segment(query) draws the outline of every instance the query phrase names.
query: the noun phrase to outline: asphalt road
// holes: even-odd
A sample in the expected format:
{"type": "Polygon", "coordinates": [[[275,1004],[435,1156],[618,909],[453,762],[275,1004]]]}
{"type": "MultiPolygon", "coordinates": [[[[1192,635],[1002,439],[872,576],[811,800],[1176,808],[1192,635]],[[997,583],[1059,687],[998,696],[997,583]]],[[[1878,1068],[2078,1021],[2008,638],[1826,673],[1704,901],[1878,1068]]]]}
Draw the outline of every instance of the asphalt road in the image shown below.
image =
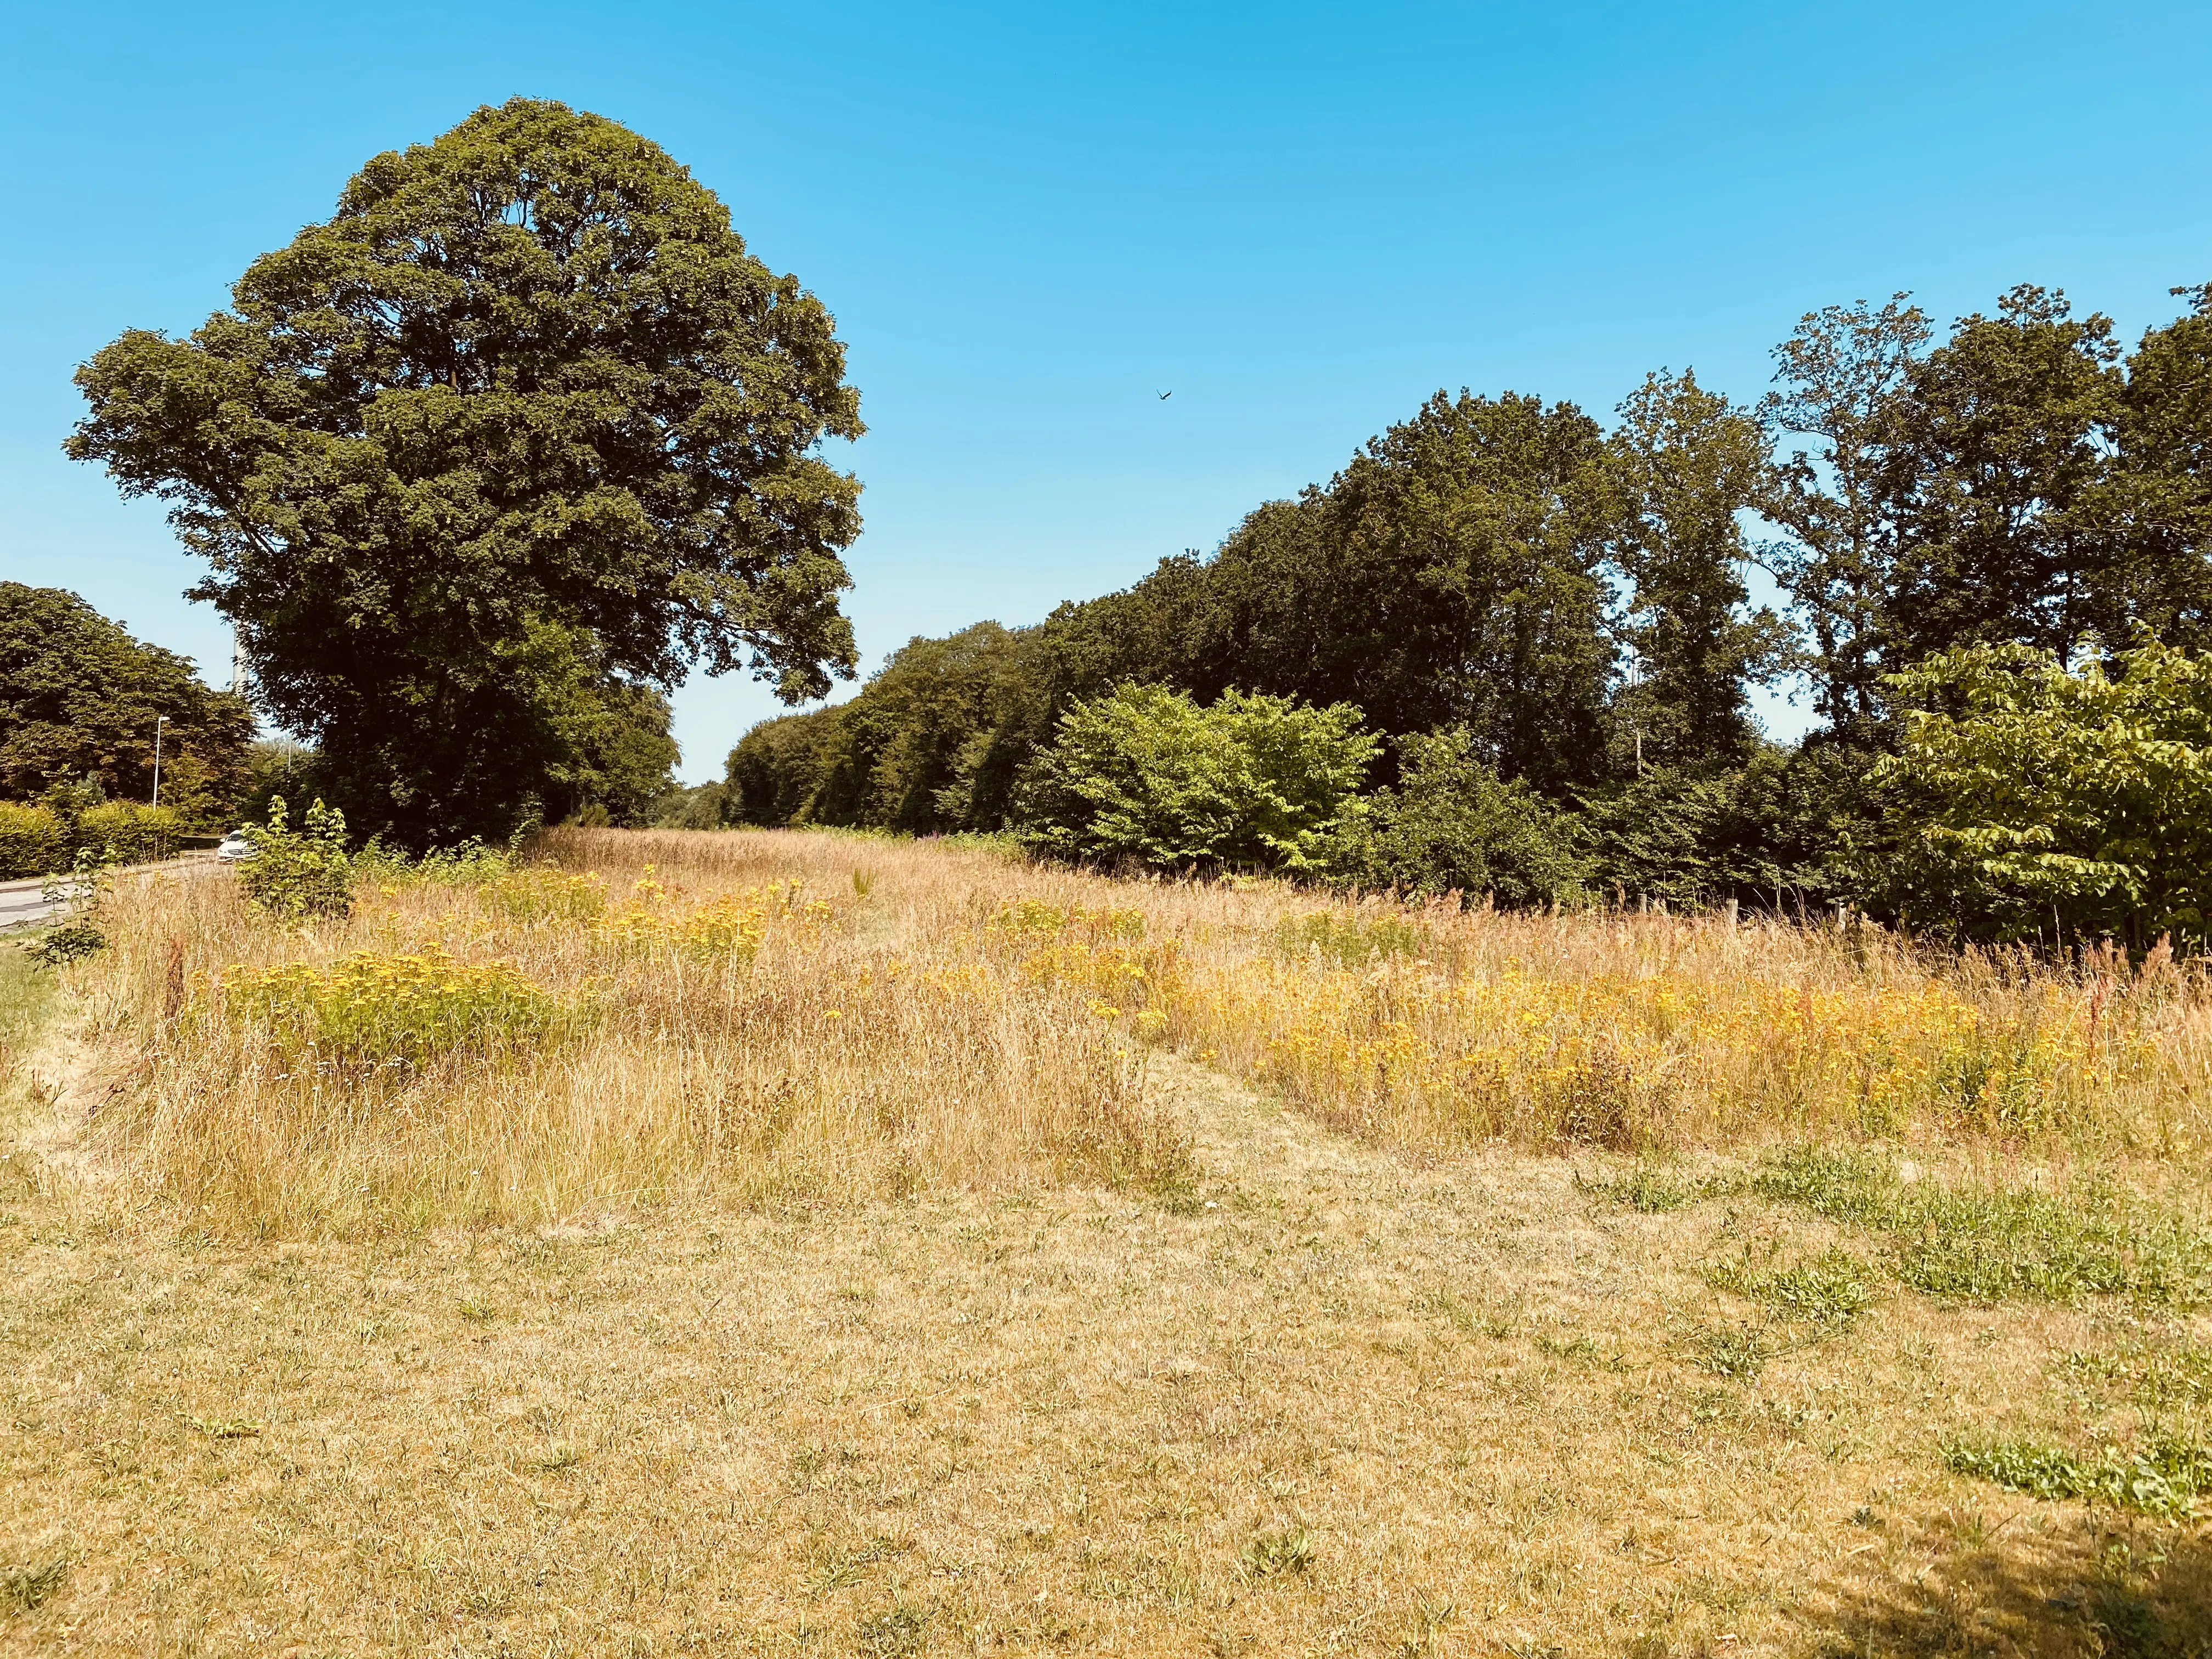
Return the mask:
{"type": "Polygon", "coordinates": [[[42,896],[42,882],[0,884],[0,931],[39,924],[50,919],[66,904],[50,902],[42,896]]]}
{"type": "MultiPolygon", "coordinates": [[[[0,884],[0,932],[35,926],[58,918],[83,888],[65,880],[59,884],[60,896],[54,901],[45,897],[46,881],[41,878],[0,884]]],[[[208,853],[118,871],[118,877],[143,876],[214,866],[214,854],[208,853]]]]}

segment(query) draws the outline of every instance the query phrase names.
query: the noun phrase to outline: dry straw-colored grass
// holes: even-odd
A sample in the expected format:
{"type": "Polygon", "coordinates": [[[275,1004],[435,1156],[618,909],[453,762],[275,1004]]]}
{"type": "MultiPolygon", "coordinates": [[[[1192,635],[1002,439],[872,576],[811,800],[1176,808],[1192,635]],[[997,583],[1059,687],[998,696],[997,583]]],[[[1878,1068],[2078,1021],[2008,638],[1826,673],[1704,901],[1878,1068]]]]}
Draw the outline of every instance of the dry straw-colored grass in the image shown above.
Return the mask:
{"type": "Polygon", "coordinates": [[[71,970],[43,1042],[37,981],[0,971],[0,1103],[11,1115],[0,1188],[0,1652],[322,1654],[2178,1654],[2212,1641],[2212,1563],[2198,1528],[2149,1510],[2045,1501],[1959,1472],[1946,1449],[2049,1448],[2101,1470],[2168,1443],[2212,1445],[2212,1279],[2191,1152],[2202,1145],[2206,1000],[2190,970],[1927,960],[1883,938],[1611,915],[1531,919],[1340,903],[1285,887],[1109,882],[968,848],[832,836],[556,831],[537,868],[372,891],[349,921],[287,933],[246,915],[221,878],[120,892],[111,954],[71,970]],[[1857,1149],[1857,1164],[1780,1156],[1805,1140],[1857,1149]]]}
{"type": "Polygon", "coordinates": [[[1070,994],[1048,995],[963,944],[966,896],[957,883],[915,884],[878,899],[862,858],[803,857],[750,842],[696,849],[679,842],[580,871],[552,865],[445,881],[396,881],[365,891],[350,919],[285,931],[253,916],[227,882],[139,888],[112,912],[114,948],[82,975],[95,1025],[137,1059],[98,1127],[98,1147],[136,1183],[225,1224],[290,1236],[431,1223],[549,1220],[709,1195],[743,1205],[901,1192],[921,1182],[988,1187],[1079,1175],[1113,1181],[1171,1179],[1176,1146],[1139,1100],[1141,1062],[1070,994]]]}
{"type": "Polygon", "coordinates": [[[988,1187],[1066,1177],[1176,1182],[1175,1134],[1142,1104],[1143,1054],[1161,1044],[1236,1074],[1365,1139],[1432,1155],[1491,1139],[1644,1152],[1888,1137],[2170,1160],[2203,1145],[2212,1006],[2203,974],[2160,958],[2138,970],[2110,957],[2059,969],[2021,959],[1931,957],[1886,934],[1602,914],[1545,918],[1347,902],[1279,885],[1116,882],[1016,862],[993,850],[794,834],[646,834],[568,830],[543,836],[537,866],[384,884],[347,921],[286,931],[254,918],[222,882],[139,885],[114,910],[115,950],[79,975],[100,1028],[137,1061],[100,1128],[102,1150],[135,1180],[224,1222],[287,1235],[441,1222],[543,1220],[713,1194],[738,1205],[908,1189],[919,1182],[988,1187]]]}

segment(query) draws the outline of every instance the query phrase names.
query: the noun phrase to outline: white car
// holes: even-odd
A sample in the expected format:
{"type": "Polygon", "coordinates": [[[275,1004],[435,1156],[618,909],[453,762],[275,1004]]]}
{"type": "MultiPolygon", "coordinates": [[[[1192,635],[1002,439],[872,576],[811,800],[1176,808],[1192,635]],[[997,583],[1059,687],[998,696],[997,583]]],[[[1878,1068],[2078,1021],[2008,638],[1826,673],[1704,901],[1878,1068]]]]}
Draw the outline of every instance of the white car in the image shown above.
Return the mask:
{"type": "Polygon", "coordinates": [[[234,832],[223,838],[216,849],[216,855],[220,862],[231,863],[252,858],[255,855],[255,850],[251,842],[242,832],[234,832]]]}

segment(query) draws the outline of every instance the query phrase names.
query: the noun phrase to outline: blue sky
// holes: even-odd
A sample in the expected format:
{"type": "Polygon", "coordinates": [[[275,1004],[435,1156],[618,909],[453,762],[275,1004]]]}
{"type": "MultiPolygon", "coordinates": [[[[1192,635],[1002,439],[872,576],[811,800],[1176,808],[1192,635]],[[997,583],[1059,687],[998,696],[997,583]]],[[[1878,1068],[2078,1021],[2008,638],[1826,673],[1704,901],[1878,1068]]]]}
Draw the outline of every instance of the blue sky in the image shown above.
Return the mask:
{"type": "MultiPolygon", "coordinates": [[[[1907,289],[1946,320],[2031,279],[2113,315],[2129,337],[2175,313],[2170,287],[2212,280],[2212,6],[1954,4],[1951,3],[1023,6],[14,6],[0,100],[15,232],[0,269],[0,575],[67,587],[216,672],[227,648],[218,617],[179,597],[195,574],[152,503],[131,503],[58,447],[78,411],[72,368],[126,326],[194,327],[253,257],[328,213],[346,176],[374,152],[432,137],[478,105],[519,94],[558,98],[625,122],[662,144],[723,197],[757,255],[817,292],[837,316],[871,433],[846,453],[866,486],[849,605],[870,666],[908,638],[992,617],[1012,625],[1138,577],[1161,555],[1212,545],[1254,504],[1328,476],[1359,443],[1440,387],[1535,392],[1604,415],[1652,368],[1683,368],[1747,401],[1765,387],[1771,348],[1808,308],[1907,289]]],[[[688,778],[714,776],[735,736],[776,707],[763,688],[697,678],[676,700],[688,778]]]]}

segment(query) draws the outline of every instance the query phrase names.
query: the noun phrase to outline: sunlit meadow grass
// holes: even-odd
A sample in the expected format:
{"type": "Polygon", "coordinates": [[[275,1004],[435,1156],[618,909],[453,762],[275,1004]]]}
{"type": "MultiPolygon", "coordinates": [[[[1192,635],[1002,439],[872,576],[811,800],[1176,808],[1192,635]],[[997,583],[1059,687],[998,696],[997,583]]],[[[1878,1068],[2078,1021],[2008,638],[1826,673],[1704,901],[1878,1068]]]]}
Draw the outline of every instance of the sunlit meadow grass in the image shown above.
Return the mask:
{"type": "Polygon", "coordinates": [[[1527,917],[1346,901],[1272,883],[1113,882],[968,846],[823,835],[553,831],[519,867],[482,854],[370,872],[352,918],[285,930],[242,910],[223,877],[120,885],[104,921],[113,950],[57,975],[0,953],[0,1092],[22,1121],[0,1175],[0,1644],[8,1652],[1345,1654],[2187,1653],[2212,1640],[2212,1369],[2203,1326],[2212,1285],[2200,1188],[2206,996],[2193,968],[1927,957],[1884,936],[1639,915],[1527,917]]]}
{"type": "Polygon", "coordinates": [[[1528,917],[1344,902],[1273,884],[1116,883],[976,850],[796,834],[658,835],[555,830],[520,868],[484,858],[416,873],[386,866],[348,921],[288,931],[254,916],[221,884],[137,887],[114,902],[114,951],[76,974],[106,1029],[138,1054],[133,1080],[100,1127],[102,1146],[143,1183],[233,1220],[279,1231],[553,1217],[714,1190],[737,1202],[1060,1176],[1173,1181],[1173,1136],[1140,1102],[1144,1054],[1163,1045],[1278,1094],[1336,1129],[1425,1155],[1489,1140],[1650,1152],[1803,1141],[1971,1143],[2105,1157],[2184,1156],[2203,1144],[2209,998],[2195,967],[2100,957],[2077,967],[1929,955],[1881,934],[1620,915],[1528,917]]]}
{"type": "Polygon", "coordinates": [[[1578,1141],[1615,1150],[1717,1148],[1778,1139],[1938,1139],[2168,1157],[2203,1144],[2203,1084],[2212,1074],[2212,992],[2202,970],[2159,956],[2138,969],[2112,955],[2073,966],[1919,951],[1888,935],[1620,915],[1530,917],[1314,903],[1291,892],[1139,888],[1061,908],[1028,898],[1003,906],[986,930],[1032,979],[1079,987],[1100,1000],[1095,1011],[1274,1091],[1336,1127],[1383,1143],[1430,1151],[1496,1138],[1537,1146],[1578,1141]]]}
{"type": "Polygon", "coordinates": [[[465,1221],[544,1220],[708,1194],[746,1205],[902,1191],[923,1182],[991,1185],[1085,1175],[1113,1182],[1172,1179],[1176,1140],[1139,1101],[1141,1060],[1070,995],[1045,995],[959,946],[959,934],[901,929],[861,905],[849,879],[818,896],[801,876],[733,879],[710,870],[490,868],[476,879],[415,880],[387,868],[347,921],[286,931],[250,913],[226,884],[137,890],[115,904],[112,951],[81,977],[97,1023],[136,1054],[135,1071],[93,1137],[122,1173],[220,1224],[291,1235],[465,1221]]]}

